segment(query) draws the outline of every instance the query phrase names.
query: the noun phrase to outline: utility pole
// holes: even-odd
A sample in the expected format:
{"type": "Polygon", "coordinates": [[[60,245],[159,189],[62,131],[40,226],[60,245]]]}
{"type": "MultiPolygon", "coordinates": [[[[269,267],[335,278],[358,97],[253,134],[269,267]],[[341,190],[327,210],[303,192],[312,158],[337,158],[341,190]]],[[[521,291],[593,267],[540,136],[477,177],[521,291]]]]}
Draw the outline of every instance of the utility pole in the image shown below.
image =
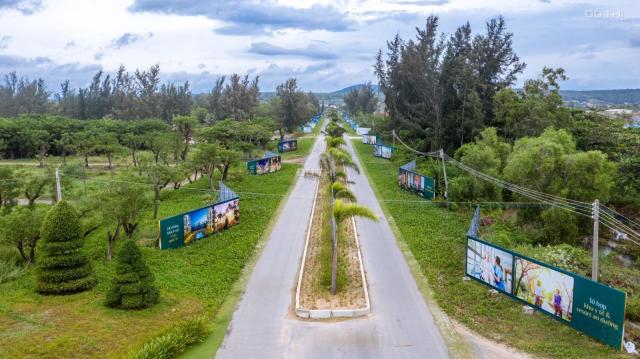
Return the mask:
{"type": "Polygon", "coordinates": [[[56,168],[55,172],[56,190],[56,201],[59,202],[62,200],[62,196],[60,180],[59,168],[56,168]]]}
{"type": "Polygon", "coordinates": [[[447,178],[445,161],[444,156],[444,152],[442,148],[440,151],[440,155],[442,162],[444,177],[445,185],[445,189],[444,196],[446,200],[448,197],[448,183],[447,178]]]}
{"type": "Polygon", "coordinates": [[[598,265],[599,243],[599,201],[600,200],[596,199],[593,204],[592,213],[592,217],[594,221],[593,233],[592,256],[592,280],[598,283],[598,265]]]}

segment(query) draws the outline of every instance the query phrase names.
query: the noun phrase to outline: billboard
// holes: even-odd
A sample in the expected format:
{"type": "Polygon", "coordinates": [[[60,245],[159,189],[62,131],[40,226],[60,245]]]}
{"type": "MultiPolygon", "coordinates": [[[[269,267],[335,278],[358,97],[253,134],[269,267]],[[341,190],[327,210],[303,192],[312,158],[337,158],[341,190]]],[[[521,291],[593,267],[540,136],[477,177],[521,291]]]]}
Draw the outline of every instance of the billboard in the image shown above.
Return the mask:
{"type": "Polygon", "coordinates": [[[358,126],[355,130],[357,135],[367,135],[371,130],[371,128],[359,127],[358,126]]]}
{"type": "Polygon", "coordinates": [[[362,143],[366,144],[375,145],[376,145],[377,141],[377,135],[370,135],[366,134],[368,135],[362,135],[362,143]]]}
{"type": "Polygon", "coordinates": [[[278,151],[281,152],[285,152],[296,151],[297,149],[297,140],[295,139],[292,139],[288,140],[283,140],[278,143],[278,151]]]}
{"type": "Polygon", "coordinates": [[[389,146],[381,144],[376,144],[374,147],[373,157],[379,157],[387,159],[391,159],[393,152],[395,152],[396,148],[392,146],[389,146]]]}
{"type": "Polygon", "coordinates": [[[421,175],[415,172],[414,173],[415,165],[415,161],[413,161],[399,168],[399,185],[402,189],[413,192],[427,199],[435,199],[435,182],[433,178],[421,175]]]}
{"type": "Polygon", "coordinates": [[[313,129],[312,126],[308,125],[305,125],[303,128],[303,133],[308,134],[308,133],[312,133],[313,129]]]}
{"type": "Polygon", "coordinates": [[[621,349],[623,344],[626,294],[621,291],[564,270],[486,242],[472,235],[467,235],[466,266],[466,275],[517,300],[525,303],[545,314],[614,348],[621,349]]]}
{"type": "Polygon", "coordinates": [[[191,244],[212,234],[222,231],[239,224],[240,216],[239,197],[221,182],[219,185],[220,189],[219,198],[216,203],[184,213],[163,219],[159,221],[159,248],[164,249],[177,248],[191,244]]]}
{"type": "Polygon", "coordinates": [[[281,169],[281,155],[267,153],[262,159],[251,160],[247,162],[247,169],[249,174],[253,174],[258,175],[276,172],[281,169]]]}

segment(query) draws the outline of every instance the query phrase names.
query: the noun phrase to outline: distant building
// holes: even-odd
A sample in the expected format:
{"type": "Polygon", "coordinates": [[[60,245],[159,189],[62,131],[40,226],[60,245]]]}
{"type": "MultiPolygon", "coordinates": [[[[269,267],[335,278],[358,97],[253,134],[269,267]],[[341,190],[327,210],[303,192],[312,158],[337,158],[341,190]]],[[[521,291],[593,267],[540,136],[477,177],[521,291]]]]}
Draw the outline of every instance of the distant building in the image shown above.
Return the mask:
{"type": "Polygon", "coordinates": [[[627,116],[632,114],[632,110],[628,109],[608,109],[601,112],[604,116],[611,118],[618,117],[622,117],[627,116]]]}
{"type": "Polygon", "coordinates": [[[624,127],[627,128],[633,128],[640,129],[640,115],[635,115],[637,116],[632,116],[629,122],[625,123],[624,127]]]}

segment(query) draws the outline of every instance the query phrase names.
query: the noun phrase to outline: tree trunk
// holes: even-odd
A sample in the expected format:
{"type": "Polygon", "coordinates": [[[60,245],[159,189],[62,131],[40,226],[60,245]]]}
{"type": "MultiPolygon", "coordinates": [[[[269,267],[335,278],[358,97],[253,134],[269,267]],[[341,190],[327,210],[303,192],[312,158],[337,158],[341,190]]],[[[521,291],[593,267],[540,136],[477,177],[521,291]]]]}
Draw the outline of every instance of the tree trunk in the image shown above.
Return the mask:
{"type": "Polygon", "coordinates": [[[119,233],[121,224],[119,222],[116,227],[115,231],[112,235],[111,231],[107,231],[108,241],[108,248],[107,259],[110,260],[112,259],[114,251],[115,240],[116,240],[119,233]]]}
{"type": "Polygon", "coordinates": [[[41,144],[39,154],[39,167],[42,168],[44,167],[44,159],[46,152],[46,146],[45,144],[41,144]]]}
{"type": "Polygon", "coordinates": [[[36,238],[31,245],[29,253],[29,263],[31,264],[35,264],[35,252],[37,240],[36,238]]]}
{"type": "Polygon", "coordinates": [[[214,178],[214,172],[213,170],[208,173],[208,174],[210,189],[211,191],[215,191],[214,178]]]}
{"type": "Polygon", "coordinates": [[[89,168],[89,166],[88,153],[85,153],[84,156],[85,167],[88,168],[89,168]]]}
{"type": "Polygon", "coordinates": [[[133,166],[136,167],[137,167],[138,162],[137,164],[136,152],[135,149],[132,148],[131,150],[133,166]]]}
{"type": "Polygon", "coordinates": [[[337,291],[337,258],[338,254],[337,241],[337,227],[334,214],[334,194],[333,187],[331,184],[331,205],[330,209],[331,213],[332,245],[332,260],[331,283],[331,294],[335,295],[337,291]]]}
{"type": "Polygon", "coordinates": [[[229,161],[225,161],[223,167],[222,177],[222,181],[226,181],[227,179],[228,171],[230,166],[230,162],[229,161]]]}
{"type": "Polygon", "coordinates": [[[112,154],[110,153],[107,154],[108,164],[108,169],[112,169],[112,154]]]}
{"type": "Polygon", "coordinates": [[[134,232],[138,225],[138,223],[132,223],[134,224],[128,223],[124,223],[123,226],[125,233],[126,237],[129,239],[131,239],[134,232]]]}
{"type": "Polygon", "coordinates": [[[153,215],[153,219],[157,219],[157,215],[159,203],[160,195],[160,189],[158,185],[154,186],[154,196],[153,215]]]}
{"type": "Polygon", "coordinates": [[[29,261],[29,259],[26,255],[24,251],[24,249],[23,242],[21,241],[17,243],[17,248],[21,256],[24,261],[29,261]]]}
{"type": "Polygon", "coordinates": [[[278,130],[279,132],[281,142],[284,138],[284,133],[282,128],[279,128],[278,130]]]}

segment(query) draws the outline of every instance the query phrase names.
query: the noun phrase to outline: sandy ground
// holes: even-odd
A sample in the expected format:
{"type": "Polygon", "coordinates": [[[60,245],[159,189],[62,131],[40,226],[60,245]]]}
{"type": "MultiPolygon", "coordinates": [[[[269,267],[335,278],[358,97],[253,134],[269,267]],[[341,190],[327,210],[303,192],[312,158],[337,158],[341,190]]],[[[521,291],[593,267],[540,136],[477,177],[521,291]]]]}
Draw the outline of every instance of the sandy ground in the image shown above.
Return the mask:
{"type": "Polygon", "coordinates": [[[478,334],[472,331],[461,324],[453,320],[450,320],[456,332],[468,342],[473,351],[475,358],[482,359],[532,359],[533,357],[527,354],[519,352],[503,344],[497,343],[478,334]]]}
{"type": "Polygon", "coordinates": [[[366,307],[366,300],[363,286],[358,253],[353,225],[353,221],[347,220],[344,225],[339,246],[339,260],[345,261],[339,265],[347,264],[347,280],[346,287],[334,296],[320,285],[320,264],[319,260],[322,236],[322,218],[329,209],[327,201],[320,198],[327,187],[327,182],[324,177],[319,187],[318,199],[316,203],[306,258],[304,260],[304,270],[300,296],[302,309],[352,309],[366,307]]]}

